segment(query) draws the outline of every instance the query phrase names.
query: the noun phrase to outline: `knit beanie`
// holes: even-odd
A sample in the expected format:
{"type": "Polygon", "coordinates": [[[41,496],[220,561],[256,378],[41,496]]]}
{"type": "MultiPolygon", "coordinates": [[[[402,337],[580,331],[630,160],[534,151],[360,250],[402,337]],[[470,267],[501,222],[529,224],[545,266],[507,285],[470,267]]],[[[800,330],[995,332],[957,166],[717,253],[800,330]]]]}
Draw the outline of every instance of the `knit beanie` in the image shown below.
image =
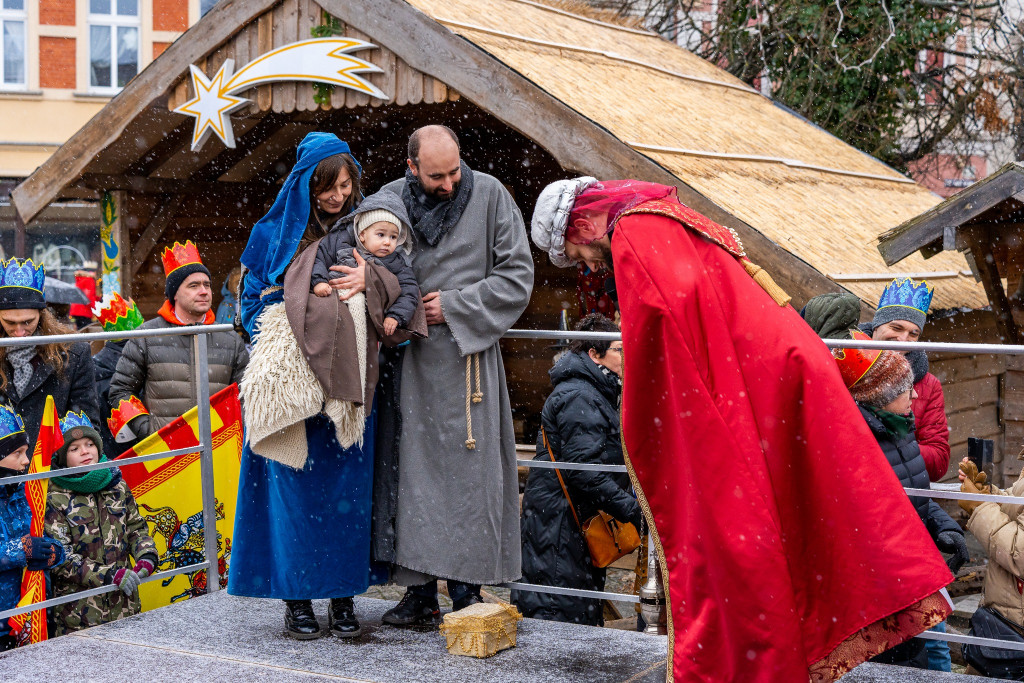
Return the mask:
{"type": "Polygon", "coordinates": [[[63,434],[64,441],[63,445],[54,452],[52,459],[52,467],[55,469],[62,469],[67,467],[67,452],[72,442],[82,438],[89,438],[96,446],[99,457],[103,455],[103,449],[101,437],[97,430],[92,427],[83,425],[79,425],[73,427],[63,434]]]}
{"type": "Polygon", "coordinates": [[[27,435],[23,430],[0,439],[0,459],[9,455],[21,447],[30,444],[27,435]]]}
{"type": "Polygon", "coordinates": [[[176,269],[166,277],[165,290],[165,298],[173,303],[176,293],[187,277],[195,273],[203,273],[211,277],[210,271],[201,263],[190,263],[176,269]]]}
{"type": "Polygon", "coordinates": [[[913,387],[913,374],[910,364],[902,354],[884,349],[861,379],[850,388],[851,395],[857,402],[871,407],[882,408],[913,387]]]}
{"type": "Polygon", "coordinates": [[[925,281],[918,282],[910,278],[901,277],[893,280],[885,288],[879,300],[875,315],[872,321],[872,326],[876,327],[897,320],[908,321],[923,330],[926,320],[926,316],[935,290],[925,281]]]}
{"type": "Polygon", "coordinates": [[[367,211],[358,215],[356,219],[356,234],[358,235],[375,223],[380,222],[385,222],[394,225],[398,228],[400,239],[403,231],[403,227],[399,218],[393,213],[385,209],[377,209],[367,211]]]}

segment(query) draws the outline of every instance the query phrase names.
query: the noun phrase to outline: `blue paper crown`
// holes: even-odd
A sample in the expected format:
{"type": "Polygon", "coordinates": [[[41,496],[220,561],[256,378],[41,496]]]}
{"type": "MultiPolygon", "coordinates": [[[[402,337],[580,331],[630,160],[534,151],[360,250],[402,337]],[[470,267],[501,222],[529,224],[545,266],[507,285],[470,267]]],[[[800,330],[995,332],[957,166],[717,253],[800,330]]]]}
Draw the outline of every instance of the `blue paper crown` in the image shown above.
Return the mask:
{"type": "Polygon", "coordinates": [[[881,309],[888,306],[899,306],[917,309],[923,314],[927,314],[934,292],[934,287],[929,287],[926,281],[916,282],[910,278],[896,278],[887,285],[880,298],[877,309],[881,309]]]}
{"type": "Polygon", "coordinates": [[[43,264],[37,265],[30,259],[21,260],[14,258],[0,263],[0,287],[19,287],[34,290],[43,295],[45,277],[45,270],[43,264]]]}
{"type": "Polygon", "coordinates": [[[9,405],[0,404],[0,439],[2,439],[24,431],[24,423],[21,417],[9,405]]]}
{"type": "Polygon", "coordinates": [[[59,422],[60,429],[62,434],[66,434],[70,430],[76,427],[87,427],[91,429],[95,429],[88,417],[82,412],[79,413],[69,412],[59,422]]]}

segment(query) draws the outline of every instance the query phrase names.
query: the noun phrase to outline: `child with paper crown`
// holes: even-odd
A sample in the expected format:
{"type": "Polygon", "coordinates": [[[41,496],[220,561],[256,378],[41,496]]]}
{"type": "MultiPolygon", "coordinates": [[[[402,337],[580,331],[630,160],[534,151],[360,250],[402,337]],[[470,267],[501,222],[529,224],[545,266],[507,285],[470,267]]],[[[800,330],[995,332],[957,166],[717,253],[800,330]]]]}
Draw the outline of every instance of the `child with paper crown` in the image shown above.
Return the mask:
{"type": "Polygon", "coordinates": [[[356,250],[363,259],[381,264],[397,277],[402,293],[386,311],[382,326],[385,335],[392,335],[399,326],[407,329],[420,302],[420,292],[410,260],[410,226],[405,207],[400,197],[389,191],[383,190],[366,198],[355,211],[339,220],[318,247],[311,280],[311,291],[318,296],[327,296],[332,292],[328,281],[337,277],[328,270],[333,266],[341,265],[354,267],[358,264],[352,250],[356,250]]]}
{"type": "MultiPolygon", "coordinates": [[[[0,403],[0,611],[14,608],[20,600],[23,570],[51,569],[64,561],[65,553],[61,544],[48,536],[37,537],[29,535],[31,511],[25,496],[25,484],[3,484],[5,478],[26,474],[30,460],[28,449],[29,442],[22,419],[10,406],[0,403]]],[[[0,621],[0,652],[14,648],[16,643],[6,618],[0,621]]]]}
{"type": "MultiPolygon", "coordinates": [[[[112,621],[139,613],[141,608],[138,592],[141,580],[153,573],[158,563],[157,549],[132,495],[119,470],[112,468],[53,478],[48,492],[45,528],[48,534],[63,543],[68,552],[68,561],[52,574],[54,596],[62,596],[110,584],[118,586],[119,590],[60,605],[51,609],[55,636],[112,621]]],[[[105,462],[100,435],[84,414],[69,413],[59,422],[65,443],[52,455],[53,470],[105,462]]]]}

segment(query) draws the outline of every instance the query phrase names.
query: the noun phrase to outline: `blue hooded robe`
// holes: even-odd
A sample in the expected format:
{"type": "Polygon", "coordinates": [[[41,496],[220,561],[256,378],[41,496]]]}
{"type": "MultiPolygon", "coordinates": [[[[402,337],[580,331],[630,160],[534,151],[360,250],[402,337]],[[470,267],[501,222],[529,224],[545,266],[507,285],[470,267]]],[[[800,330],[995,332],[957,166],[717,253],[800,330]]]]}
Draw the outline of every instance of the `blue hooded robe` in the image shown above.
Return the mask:
{"type": "MultiPolygon", "coordinates": [[[[247,438],[243,449],[228,586],[229,594],[263,598],[316,599],[352,596],[364,592],[370,584],[370,542],[375,410],[371,410],[365,424],[363,447],[354,446],[344,451],[335,437],[334,425],[322,414],[305,421],[308,458],[301,471],[253,454],[247,438]]],[[[309,133],[298,146],[297,161],[269,212],[255,225],[241,260],[246,269],[241,306],[241,322],[257,345],[256,321],[267,305],[283,302],[283,289],[267,292],[268,287],[283,287],[284,273],[295,255],[310,214],[309,180],[318,163],[331,155],[350,152],[348,145],[331,133],[309,133]]]]}

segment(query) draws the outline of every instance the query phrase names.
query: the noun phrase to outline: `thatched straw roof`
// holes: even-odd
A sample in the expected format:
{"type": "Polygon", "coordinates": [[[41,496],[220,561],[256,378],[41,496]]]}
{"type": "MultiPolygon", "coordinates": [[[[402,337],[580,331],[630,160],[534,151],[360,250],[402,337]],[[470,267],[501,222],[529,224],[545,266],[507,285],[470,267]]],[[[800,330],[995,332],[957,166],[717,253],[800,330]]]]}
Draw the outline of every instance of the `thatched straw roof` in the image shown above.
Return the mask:
{"type": "Polygon", "coordinates": [[[987,305],[983,288],[974,281],[962,256],[946,252],[926,261],[916,253],[893,268],[887,267],[875,247],[878,235],[939,203],[940,198],[878,161],[785,110],[718,67],[653,34],[584,18],[529,0],[410,0],[411,4],[457,34],[479,46],[643,154],[657,162],[711,200],[869,302],[876,302],[887,277],[903,274],[932,274],[937,287],[933,308],[987,305]]]}

